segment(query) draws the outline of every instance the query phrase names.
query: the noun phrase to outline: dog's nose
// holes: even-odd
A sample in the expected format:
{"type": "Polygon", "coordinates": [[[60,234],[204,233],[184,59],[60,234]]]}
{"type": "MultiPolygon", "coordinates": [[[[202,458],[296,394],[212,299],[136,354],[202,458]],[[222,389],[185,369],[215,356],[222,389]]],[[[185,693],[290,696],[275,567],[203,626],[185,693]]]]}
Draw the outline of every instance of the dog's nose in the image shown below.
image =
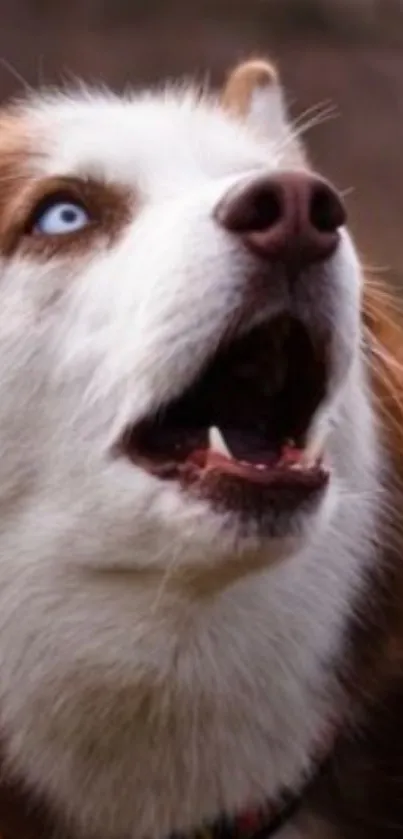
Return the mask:
{"type": "Polygon", "coordinates": [[[297,172],[287,172],[258,178],[232,187],[220,201],[215,210],[215,218],[224,229],[240,237],[248,248],[262,258],[279,261],[301,268],[330,257],[337,247],[340,237],[340,228],[346,223],[346,212],[340,197],[328,182],[309,173],[297,172]]]}

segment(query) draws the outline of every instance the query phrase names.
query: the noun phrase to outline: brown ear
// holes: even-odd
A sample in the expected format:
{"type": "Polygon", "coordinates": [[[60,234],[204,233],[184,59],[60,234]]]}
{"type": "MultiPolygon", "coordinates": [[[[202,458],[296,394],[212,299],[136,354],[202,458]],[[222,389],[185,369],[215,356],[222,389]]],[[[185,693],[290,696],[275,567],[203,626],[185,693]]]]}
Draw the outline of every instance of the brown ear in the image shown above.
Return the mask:
{"type": "Polygon", "coordinates": [[[242,116],[247,117],[251,108],[253,97],[260,91],[264,94],[265,90],[279,86],[278,74],[276,68],[269,61],[254,59],[242,63],[235,67],[228,75],[222,94],[222,103],[225,108],[238,116],[242,116]]]}
{"type": "Polygon", "coordinates": [[[277,151],[280,164],[287,168],[298,168],[307,164],[305,152],[289,122],[281,84],[276,67],[267,60],[253,59],[238,65],[229,73],[221,95],[221,101],[224,108],[235,116],[243,120],[260,138],[268,140],[277,151]]]}

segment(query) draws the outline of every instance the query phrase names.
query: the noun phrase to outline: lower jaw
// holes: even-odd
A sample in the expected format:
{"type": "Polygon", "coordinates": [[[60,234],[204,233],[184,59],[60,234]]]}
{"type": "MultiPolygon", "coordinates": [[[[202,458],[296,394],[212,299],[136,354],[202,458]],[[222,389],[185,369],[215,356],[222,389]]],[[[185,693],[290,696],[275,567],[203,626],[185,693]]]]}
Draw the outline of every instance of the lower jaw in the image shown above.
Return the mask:
{"type": "Polygon", "coordinates": [[[311,511],[319,504],[325,493],[329,483],[329,474],[323,471],[312,476],[310,481],[306,480],[300,483],[287,480],[287,476],[274,476],[271,482],[264,481],[263,477],[253,482],[245,480],[236,474],[224,473],[215,468],[201,472],[186,471],[180,476],[179,483],[184,491],[188,491],[193,495],[206,500],[219,512],[236,514],[244,521],[255,522],[257,526],[262,525],[270,519],[273,523],[277,517],[281,517],[284,525],[286,520],[291,522],[294,517],[311,511]]]}

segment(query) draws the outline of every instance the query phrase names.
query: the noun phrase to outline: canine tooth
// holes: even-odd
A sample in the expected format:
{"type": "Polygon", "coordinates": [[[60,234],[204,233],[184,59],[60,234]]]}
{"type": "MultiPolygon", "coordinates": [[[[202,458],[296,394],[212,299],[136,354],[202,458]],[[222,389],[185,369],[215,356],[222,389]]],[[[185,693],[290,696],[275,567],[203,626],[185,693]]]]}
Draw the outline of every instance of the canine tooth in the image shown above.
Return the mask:
{"type": "Polygon", "coordinates": [[[208,434],[209,446],[211,450],[228,458],[232,459],[232,455],[228,448],[221,432],[218,427],[210,427],[208,434]]]}
{"type": "Polygon", "coordinates": [[[320,439],[313,439],[310,443],[304,451],[303,450],[301,461],[305,468],[314,468],[317,464],[323,457],[323,441],[320,439]]]}
{"type": "Polygon", "coordinates": [[[326,414],[322,414],[315,423],[308,438],[306,446],[302,454],[302,462],[306,468],[314,468],[323,458],[326,441],[329,431],[329,418],[326,414]]]}

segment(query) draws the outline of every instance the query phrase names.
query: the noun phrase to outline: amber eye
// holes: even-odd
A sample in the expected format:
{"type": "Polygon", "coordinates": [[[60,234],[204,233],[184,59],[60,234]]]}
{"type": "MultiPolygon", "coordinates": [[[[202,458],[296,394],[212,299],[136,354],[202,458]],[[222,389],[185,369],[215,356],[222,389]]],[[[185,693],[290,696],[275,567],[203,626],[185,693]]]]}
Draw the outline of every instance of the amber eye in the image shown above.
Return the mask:
{"type": "Polygon", "coordinates": [[[35,212],[27,231],[29,233],[38,233],[44,236],[61,236],[76,232],[88,226],[91,222],[91,218],[85,207],[79,202],[73,199],[65,198],[58,196],[48,200],[35,212]]]}

